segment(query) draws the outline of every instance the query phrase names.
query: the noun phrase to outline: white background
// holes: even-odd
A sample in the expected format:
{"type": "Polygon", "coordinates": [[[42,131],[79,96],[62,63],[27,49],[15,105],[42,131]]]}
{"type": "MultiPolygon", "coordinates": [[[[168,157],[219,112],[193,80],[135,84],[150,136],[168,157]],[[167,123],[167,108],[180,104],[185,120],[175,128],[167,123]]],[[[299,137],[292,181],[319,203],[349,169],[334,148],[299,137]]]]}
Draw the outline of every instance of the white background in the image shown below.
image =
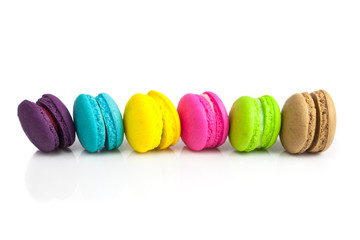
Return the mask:
{"type": "Polygon", "coordinates": [[[1,0],[0,5],[0,28],[1,140],[2,152],[0,163],[0,239],[236,239],[360,239],[360,165],[358,153],[359,120],[357,83],[360,79],[360,13],[359,1],[225,1],[200,1],[196,0],[168,1],[88,1],[69,0],[57,1],[33,1],[1,0]],[[228,141],[220,148],[195,153],[185,148],[181,140],[169,150],[137,154],[124,142],[118,151],[90,154],[85,152],[77,140],[70,150],[44,154],[36,150],[23,133],[17,118],[17,105],[24,99],[35,101],[44,93],[56,94],[71,110],[74,100],[80,92],[95,95],[105,91],[114,98],[122,112],[128,99],[135,93],[146,93],[152,89],[162,92],[172,100],[175,106],[184,94],[213,91],[220,96],[228,110],[237,98],[244,95],[259,97],[265,94],[273,95],[281,107],[290,95],[297,92],[326,89],[336,102],[338,126],[334,142],[329,151],[319,154],[288,155],[283,149],[279,141],[267,151],[257,151],[245,154],[235,152],[228,141]]]}

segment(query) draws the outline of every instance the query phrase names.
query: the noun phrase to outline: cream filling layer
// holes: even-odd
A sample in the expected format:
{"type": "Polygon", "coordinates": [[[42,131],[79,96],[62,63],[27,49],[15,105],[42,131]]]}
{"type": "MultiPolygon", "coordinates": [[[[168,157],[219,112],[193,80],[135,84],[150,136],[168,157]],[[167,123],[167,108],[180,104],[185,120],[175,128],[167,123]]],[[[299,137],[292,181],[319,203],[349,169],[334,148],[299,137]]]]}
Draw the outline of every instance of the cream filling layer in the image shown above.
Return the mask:
{"type": "Polygon", "coordinates": [[[214,107],[212,101],[211,103],[210,97],[206,94],[200,94],[200,96],[204,98],[209,102],[212,109],[213,113],[215,113],[214,107]]]}
{"type": "Polygon", "coordinates": [[[261,141],[263,136],[264,128],[264,111],[263,111],[261,102],[257,97],[256,99],[259,105],[260,111],[260,120],[261,118],[260,126],[261,132],[259,142],[257,146],[257,148],[261,145],[261,141]]]}

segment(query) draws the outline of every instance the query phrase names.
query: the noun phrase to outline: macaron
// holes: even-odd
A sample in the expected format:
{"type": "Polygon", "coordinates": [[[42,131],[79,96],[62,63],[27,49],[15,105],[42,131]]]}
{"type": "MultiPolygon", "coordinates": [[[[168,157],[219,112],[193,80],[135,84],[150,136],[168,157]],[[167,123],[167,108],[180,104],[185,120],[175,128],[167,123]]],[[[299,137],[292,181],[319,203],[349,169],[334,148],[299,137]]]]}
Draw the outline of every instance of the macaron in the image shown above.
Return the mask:
{"type": "Polygon", "coordinates": [[[61,100],[51,94],[44,94],[36,103],[26,100],[21,102],[18,107],[18,117],[23,130],[31,142],[40,150],[44,152],[50,152],[59,147],[62,148],[66,148],[72,145],[75,140],[75,132],[74,123],[68,110],[61,100]]]}
{"type": "Polygon", "coordinates": [[[86,94],[81,94],[75,99],[73,111],[76,132],[82,146],[89,152],[96,152],[102,150],[104,147],[108,150],[116,149],[122,144],[124,134],[122,117],[121,113],[115,101],[106,93],[101,93],[96,97],[86,94]]]}
{"type": "Polygon", "coordinates": [[[281,142],[286,151],[294,154],[306,152],[322,152],[328,149],[332,143],[335,135],[336,125],[336,112],[334,103],[329,93],[324,90],[319,90],[310,93],[306,92],[294,94],[287,99],[282,109],[282,125],[280,135],[281,142]]]}
{"type": "Polygon", "coordinates": [[[171,101],[166,96],[159,92],[151,90],[146,95],[139,93],[132,96],[127,103],[124,112],[124,118],[125,134],[128,142],[135,151],[142,153],[155,149],[165,149],[176,144],[180,137],[181,130],[179,117],[175,107],[171,101]]]}
{"type": "Polygon", "coordinates": [[[214,92],[207,91],[200,95],[189,93],[183,96],[179,102],[177,110],[179,114],[182,129],[181,134],[181,138],[187,147],[194,151],[199,151],[206,148],[213,148],[221,146],[227,138],[229,126],[229,121],[226,109],[220,98],[214,92]]]}
{"type": "Polygon", "coordinates": [[[243,96],[239,98],[233,103],[229,115],[230,126],[229,135],[229,139],[232,146],[238,151],[247,152],[257,149],[266,149],[271,147],[275,143],[280,131],[281,123],[281,115],[279,106],[275,99],[269,95],[265,95],[258,98],[254,98],[247,96],[243,96]]]}

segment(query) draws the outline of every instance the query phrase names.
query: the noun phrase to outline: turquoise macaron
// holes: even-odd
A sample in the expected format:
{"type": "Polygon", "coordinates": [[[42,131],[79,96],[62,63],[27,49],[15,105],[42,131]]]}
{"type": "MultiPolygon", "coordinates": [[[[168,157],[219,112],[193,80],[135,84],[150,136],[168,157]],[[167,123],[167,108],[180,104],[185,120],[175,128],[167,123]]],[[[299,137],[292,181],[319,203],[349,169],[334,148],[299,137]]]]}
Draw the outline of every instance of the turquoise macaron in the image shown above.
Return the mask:
{"type": "Polygon", "coordinates": [[[122,116],[120,111],[115,101],[106,93],[101,93],[96,97],[86,94],[80,94],[76,99],[74,103],[73,112],[75,127],[77,135],[82,146],[89,152],[96,152],[102,150],[104,147],[108,150],[116,149],[120,146],[123,140],[124,132],[122,116]]]}

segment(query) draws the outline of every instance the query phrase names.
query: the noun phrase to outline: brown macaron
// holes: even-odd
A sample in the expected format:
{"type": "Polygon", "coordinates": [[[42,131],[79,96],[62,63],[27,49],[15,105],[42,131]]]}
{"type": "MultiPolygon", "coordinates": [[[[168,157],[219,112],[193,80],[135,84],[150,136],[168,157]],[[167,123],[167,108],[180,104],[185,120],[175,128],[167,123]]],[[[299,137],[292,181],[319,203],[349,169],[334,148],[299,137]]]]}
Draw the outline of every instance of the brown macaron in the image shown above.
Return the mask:
{"type": "Polygon", "coordinates": [[[309,94],[308,92],[294,94],[288,98],[283,107],[282,112],[282,124],[280,134],[280,139],[283,146],[287,152],[297,154],[295,153],[312,152],[321,152],[327,150],[330,146],[334,138],[336,126],[336,112],[334,103],[330,95],[324,90],[319,90],[309,94]]]}

